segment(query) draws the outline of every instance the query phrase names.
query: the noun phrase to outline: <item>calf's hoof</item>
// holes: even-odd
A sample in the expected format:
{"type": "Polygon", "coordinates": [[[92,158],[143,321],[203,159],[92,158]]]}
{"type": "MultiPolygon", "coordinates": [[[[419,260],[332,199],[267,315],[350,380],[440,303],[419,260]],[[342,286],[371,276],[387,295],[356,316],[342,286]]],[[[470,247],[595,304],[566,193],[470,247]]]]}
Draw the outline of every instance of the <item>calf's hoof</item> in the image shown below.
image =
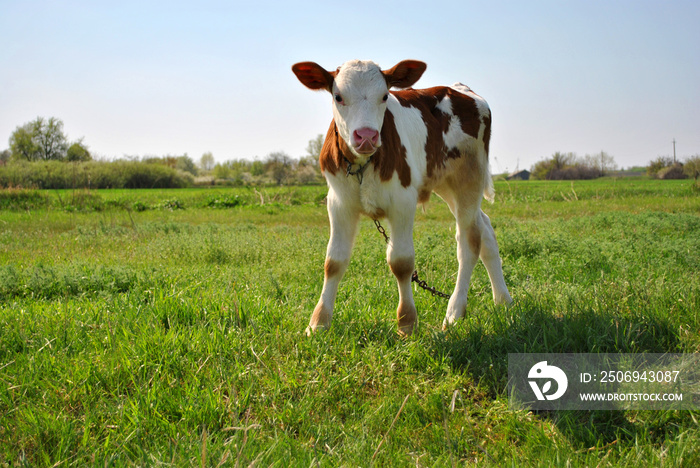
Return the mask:
{"type": "Polygon", "coordinates": [[[330,326],[331,322],[332,314],[320,301],[314,310],[309,325],[305,331],[306,335],[309,337],[315,333],[320,330],[327,330],[330,326]]]}
{"type": "Polygon", "coordinates": [[[398,332],[402,337],[407,337],[411,335],[415,329],[417,321],[417,313],[414,305],[406,306],[401,304],[397,310],[398,332]]]}

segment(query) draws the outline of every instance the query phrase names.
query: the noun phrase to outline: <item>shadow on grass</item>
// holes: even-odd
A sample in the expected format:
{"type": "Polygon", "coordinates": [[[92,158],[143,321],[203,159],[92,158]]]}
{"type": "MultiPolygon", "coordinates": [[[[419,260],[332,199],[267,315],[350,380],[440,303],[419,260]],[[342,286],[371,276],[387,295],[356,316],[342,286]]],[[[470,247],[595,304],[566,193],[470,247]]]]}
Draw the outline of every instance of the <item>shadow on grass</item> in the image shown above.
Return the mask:
{"type": "MultiPolygon", "coordinates": [[[[426,341],[432,355],[437,359],[449,362],[454,371],[468,374],[495,398],[506,393],[508,370],[508,353],[656,353],[681,352],[681,343],[675,326],[667,320],[642,314],[622,316],[614,313],[583,310],[563,316],[554,316],[537,302],[525,302],[508,309],[500,308],[492,309],[487,317],[479,319],[467,319],[468,323],[442,333],[435,333],[426,341]]],[[[581,411],[537,412],[539,417],[548,419],[555,423],[563,435],[579,450],[638,440],[661,444],[668,437],[673,437],[691,417],[687,412],[646,412],[602,411],[581,411]]]]}

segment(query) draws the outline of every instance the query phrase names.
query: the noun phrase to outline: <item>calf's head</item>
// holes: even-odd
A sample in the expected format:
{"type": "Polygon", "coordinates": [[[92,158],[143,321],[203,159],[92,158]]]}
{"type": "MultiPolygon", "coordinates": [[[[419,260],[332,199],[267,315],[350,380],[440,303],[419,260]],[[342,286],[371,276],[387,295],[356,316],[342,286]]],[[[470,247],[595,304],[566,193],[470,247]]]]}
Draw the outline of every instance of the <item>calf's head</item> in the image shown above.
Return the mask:
{"type": "Polygon", "coordinates": [[[382,143],[380,134],[389,97],[389,88],[406,88],[412,86],[421,76],[427,67],[424,62],[409,60],[403,61],[388,70],[381,70],[379,66],[373,62],[356,60],[347,62],[333,72],[329,72],[315,62],[302,62],[296,64],[291,68],[302,84],[313,90],[327,90],[333,97],[333,114],[338,133],[357,158],[365,159],[375,153],[382,143]]]}

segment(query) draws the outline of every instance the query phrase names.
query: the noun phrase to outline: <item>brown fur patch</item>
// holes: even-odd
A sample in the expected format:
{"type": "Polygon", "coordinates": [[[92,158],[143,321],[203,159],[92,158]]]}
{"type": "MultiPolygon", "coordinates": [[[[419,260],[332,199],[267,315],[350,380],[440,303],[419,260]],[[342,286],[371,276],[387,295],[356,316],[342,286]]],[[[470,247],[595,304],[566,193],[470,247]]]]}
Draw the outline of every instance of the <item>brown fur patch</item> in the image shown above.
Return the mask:
{"type": "Polygon", "coordinates": [[[414,258],[404,258],[402,259],[393,260],[390,264],[390,267],[397,280],[402,281],[410,279],[411,276],[414,270],[414,258]]]}
{"type": "Polygon", "coordinates": [[[342,160],[339,154],[338,145],[338,137],[335,122],[331,120],[331,124],[327,132],[319,157],[319,164],[322,171],[335,175],[338,171],[340,167],[340,160],[342,160]]]}
{"type": "MultiPolygon", "coordinates": [[[[430,179],[437,169],[444,167],[448,160],[462,157],[462,151],[456,147],[448,148],[444,141],[444,134],[449,130],[452,118],[456,116],[459,120],[462,131],[473,138],[478,139],[480,126],[483,122],[486,126],[484,134],[484,144],[488,153],[488,139],[490,139],[490,116],[481,116],[475,100],[471,97],[447,87],[435,87],[422,90],[413,89],[393,92],[403,107],[415,107],[420,111],[427,128],[428,134],[426,143],[427,175],[430,179]],[[444,98],[450,98],[452,114],[445,113],[437,107],[444,98]]],[[[472,152],[467,157],[475,158],[472,152]]]]}
{"type": "Polygon", "coordinates": [[[478,108],[474,99],[466,95],[456,92],[450,94],[453,113],[459,117],[461,125],[462,131],[468,135],[476,139],[478,139],[479,129],[482,123],[478,108]]]}
{"type": "Polygon", "coordinates": [[[406,149],[402,144],[395,126],[394,117],[388,109],[385,113],[381,133],[381,138],[382,144],[373,157],[375,171],[379,172],[380,180],[385,181],[391,180],[395,171],[396,172],[403,187],[408,187],[411,182],[411,177],[410,168],[406,159],[406,149]]]}
{"type": "Polygon", "coordinates": [[[481,248],[481,232],[479,228],[475,223],[469,228],[468,239],[469,245],[471,250],[478,256],[481,248]]]}
{"type": "Polygon", "coordinates": [[[384,209],[380,208],[376,208],[376,210],[372,213],[367,213],[367,215],[373,219],[378,220],[386,218],[386,213],[384,209]]]}
{"type": "Polygon", "coordinates": [[[344,140],[338,134],[335,122],[332,120],[319,156],[319,164],[322,171],[335,175],[341,169],[345,170],[347,167],[346,159],[352,163],[356,159],[354,155],[350,150],[344,140]]]}
{"type": "Polygon", "coordinates": [[[489,116],[488,119],[485,119],[485,129],[483,137],[484,143],[484,148],[487,155],[488,157],[489,153],[489,149],[491,134],[491,115],[489,112],[489,116]]]}
{"type": "MultiPolygon", "coordinates": [[[[384,121],[381,132],[381,138],[382,144],[373,157],[374,170],[379,173],[381,182],[390,181],[396,171],[403,187],[408,187],[411,182],[410,168],[406,159],[406,149],[402,144],[395,126],[393,114],[387,110],[384,117],[384,121]]],[[[347,168],[346,159],[352,163],[357,159],[351,151],[344,140],[338,135],[336,124],[332,121],[323,144],[319,158],[320,170],[334,175],[338,172],[347,168]]],[[[377,216],[383,217],[383,213],[377,216]]]]}
{"type": "Polygon", "coordinates": [[[431,197],[432,191],[424,188],[421,188],[419,191],[418,198],[418,202],[422,204],[427,203],[430,199],[431,197]]]}
{"type": "Polygon", "coordinates": [[[341,268],[341,264],[338,262],[327,257],[324,264],[324,270],[326,278],[331,278],[335,276],[340,272],[341,268]]]}
{"type": "Polygon", "coordinates": [[[444,114],[436,108],[444,94],[441,91],[448,88],[433,88],[426,90],[418,90],[412,89],[392,92],[403,107],[412,107],[416,108],[420,111],[428,133],[426,142],[427,176],[432,177],[434,170],[438,167],[443,165],[446,158],[446,148],[444,143],[443,134],[449,125],[449,119],[446,119],[444,114]]]}

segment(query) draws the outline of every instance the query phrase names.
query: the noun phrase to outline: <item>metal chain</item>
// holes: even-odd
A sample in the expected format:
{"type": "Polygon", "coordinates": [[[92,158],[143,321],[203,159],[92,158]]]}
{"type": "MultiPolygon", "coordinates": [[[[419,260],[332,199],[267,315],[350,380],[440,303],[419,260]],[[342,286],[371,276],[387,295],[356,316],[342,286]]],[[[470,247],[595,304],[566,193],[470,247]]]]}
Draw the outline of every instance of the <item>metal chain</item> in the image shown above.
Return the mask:
{"type": "MultiPolygon", "coordinates": [[[[416,283],[420,288],[429,292],[434,296],[440,297],[446,299],[450,299],[451,295],[442,292],[433,287],[429,286],[426,281],[420,279],[417,270],[414,270],[413,275],[412,273],[411,281],[416,283]]],[[[378,231],[384,238],[387,244],[390,242],[390,239],[384,228],[377,219],[374,219],[374,223],[378,231]]]]}
{"type": "Polygon", "coordinates": [[[416,282],[419,287],[429,292],[434,296],[440,297],[446,299],[450,299],[451,295],[442,292],[433,287],[429,286],[424,280],[419,280],[417,269],[413,273],[411,278],[412,282],[416,282]]]}
{"type": "Polygon", "coordinates": [[[374,223],[376,227],[379,232],[384,238],[387,244],[390,242],[390,239],[384,228],[377,219],[374,219],[374,223]]]}
{"type": "Polygon", "coordinates": [[[346,172],[346,177],[353,175],[357,178],[359,184],[361,185],[363,181],[364,173],[366,169],[372,161],[374,155],[371,155],[364,165],[359,165],[357,170],[353,171],[351,169],[353,163],[348,160],[347,158],[343,157],[347,165],[346,172]]]}

